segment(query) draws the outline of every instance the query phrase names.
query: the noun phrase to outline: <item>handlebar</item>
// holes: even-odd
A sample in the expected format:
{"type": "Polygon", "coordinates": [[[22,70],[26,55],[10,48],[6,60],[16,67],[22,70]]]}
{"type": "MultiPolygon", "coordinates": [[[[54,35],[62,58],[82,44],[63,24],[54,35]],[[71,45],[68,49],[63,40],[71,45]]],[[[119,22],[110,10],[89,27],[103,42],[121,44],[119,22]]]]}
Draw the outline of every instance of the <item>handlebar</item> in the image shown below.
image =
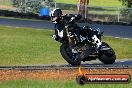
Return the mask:
{"type": "Polygon", "coordinates": [[[77,21],[81,19],[83,17],[79,14],[65,14],[67,15],[63,16],[64,20],[66,20],[70,22],[77,21]]]}

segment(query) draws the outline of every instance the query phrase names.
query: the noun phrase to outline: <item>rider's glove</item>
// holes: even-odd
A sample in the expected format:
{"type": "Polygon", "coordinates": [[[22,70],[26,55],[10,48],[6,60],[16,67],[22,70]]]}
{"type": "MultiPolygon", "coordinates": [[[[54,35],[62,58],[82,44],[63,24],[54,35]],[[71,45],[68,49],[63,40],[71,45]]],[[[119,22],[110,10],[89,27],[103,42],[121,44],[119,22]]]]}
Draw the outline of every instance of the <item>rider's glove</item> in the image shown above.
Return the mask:
{"type": "Polygon", "coordinates": [[[52,38],[57,41],[60,39],[55,35],[52,35],[52,38]]]}

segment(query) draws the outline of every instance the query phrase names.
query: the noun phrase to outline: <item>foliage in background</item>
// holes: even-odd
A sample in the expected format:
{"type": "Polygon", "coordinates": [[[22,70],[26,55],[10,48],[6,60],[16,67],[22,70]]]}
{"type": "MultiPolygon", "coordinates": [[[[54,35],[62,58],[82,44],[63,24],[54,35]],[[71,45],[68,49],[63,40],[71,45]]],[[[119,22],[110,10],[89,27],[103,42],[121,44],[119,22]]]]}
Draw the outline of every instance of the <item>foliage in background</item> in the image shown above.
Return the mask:
{"type": "Polygon", "coordinates": [[[27,12],[38,13],[39,10],[41,5],[41,1],[40,3],[41,0],[13,0],[13,6],[15,6],[15,7],[20,9],[17,11],[22,12],[27,12]]]}
{"type": "Polygon", "coordinates": [[[123,3],[121,4],[127,7],[125,8],[131,8],[131,9],[123,9],[121,12],[122,15],[128,15],[131,23],[132,21],[132,4],[132,0],[118,0],[123,3]]]}
{"type": "Polygon", "coordinates": [[[55,4],[51,2],[54,2],[54,0],[13,0],[13,4],[12,5],[17,8],[18,8],[19,13],[20,12],[27,13],[39,13],[41,7],[53,7],[51,6],[55,7],[55,4]]]}
{"type": "MultiPolygon", "coordinates": [[[[56,1],[57,3],[57,7],[64,9],[65,7],[65,11],[67,9],[73,9],[75,7],[76,10],[76,4],[78,3],[77,0],[13,0],[13,5],[18,8],[19,8],[19,11],[22,12],[27,12],[25,11],[29,12],[38,13],[41,6],[43,2],[41,1],[48,2],[52,2],[56,1]],[[73,6],[74,3],[75,6],[73,6]],[[60,3],[62,4],[59,4],[60,3]]],[[[104,0],[91,0],[89,4],[91,6],[105,6],[109,7],[114,6],[120,6],[121,8],[121,2],[120,2],[117,0],[110,0],[112,1],[104,0]]]]}
{"type": "Polygon", "coordinates": [[[127,7],[130,8],[132,7],[132,0],[118,0],[122,2],[122,6],[123,5],[127,7]]]}

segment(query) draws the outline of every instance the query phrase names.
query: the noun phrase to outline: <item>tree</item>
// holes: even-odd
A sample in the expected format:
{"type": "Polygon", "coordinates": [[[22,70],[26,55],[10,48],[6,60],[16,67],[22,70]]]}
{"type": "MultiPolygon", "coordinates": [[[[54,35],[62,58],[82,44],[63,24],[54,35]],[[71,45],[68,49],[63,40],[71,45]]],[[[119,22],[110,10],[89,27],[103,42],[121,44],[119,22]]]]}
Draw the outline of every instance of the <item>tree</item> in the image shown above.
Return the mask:
{"type": "Polygon", "coordinates": [[[128,17],[128,20],[131,24],[132,20],[132,8],[131,10],[132,6],[132,0],[120,0],[118,1],[122,1],[122,5],[126,6],[128,8],[124,9],[121,9],[120,13],[123,15],[121,16],[128,17]]]}
{"type": "Polygon", "coordinates": [[[20,12],[28,13],[26,12],[35,13],[39,13],[40,7],[42,6],[43,2],[44,2],[48,3],[43,5],[48,6],[49,6],[49,3],[47,2],[52,2],[55,0],[13,0],[13,6],[19,9],[17,10],[20,12]]]}
{"type": "Polygon", "coordinates": [[[132,8],[132,0],[118,0],[123,2],[122,3],[122,4],[127,7],[130,8],[132,8]]]}

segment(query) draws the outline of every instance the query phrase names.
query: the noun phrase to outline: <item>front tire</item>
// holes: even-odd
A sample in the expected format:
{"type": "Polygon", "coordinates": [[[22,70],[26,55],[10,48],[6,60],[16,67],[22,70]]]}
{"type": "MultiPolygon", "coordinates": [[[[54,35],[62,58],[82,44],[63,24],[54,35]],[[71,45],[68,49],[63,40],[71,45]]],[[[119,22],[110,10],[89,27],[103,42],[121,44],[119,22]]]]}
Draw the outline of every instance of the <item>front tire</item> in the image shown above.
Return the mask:
{"type": "Polygon", "coordinates": [[[107,43],[103,42],[102,41],[102,45],[107,47],[111,49],[107,50],[104,50],[99,53],[98,59],[105,64],[113,64],[115,62],[116,58],[115,52],[114,51],[107,43]]]}
{"type": "Polygon", "coordinates": [[[73,66],[78,66],[82,63],[81,62],[78,57],[78,60],[72,59],[74,58],[70,55],[68,54],[72,52],[68,51],[70,52],[66,51],[69,49],[69,45],[67,44],[62,44],[60,47],[60,51],[62,56],[67,62],[73,66]]]}

